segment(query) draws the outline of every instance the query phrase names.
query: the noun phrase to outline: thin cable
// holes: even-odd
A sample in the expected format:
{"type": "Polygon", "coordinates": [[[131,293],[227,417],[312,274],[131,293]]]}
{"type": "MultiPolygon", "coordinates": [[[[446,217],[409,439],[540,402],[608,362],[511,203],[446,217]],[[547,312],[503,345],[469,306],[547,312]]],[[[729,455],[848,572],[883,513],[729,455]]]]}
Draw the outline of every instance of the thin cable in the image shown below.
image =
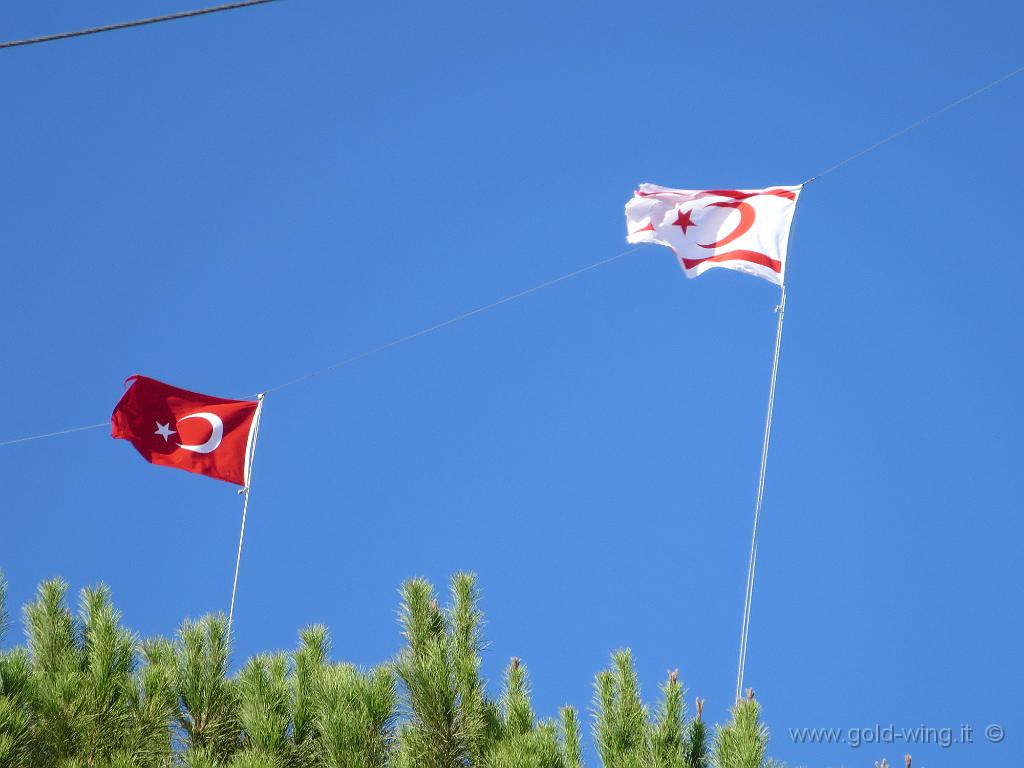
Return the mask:
{"type": "Polygon", "coordinates": [[[277,0],[245,0],[189,11],[180,12],[144,19],[117,23],[74,31],[0,43],[0,48],[9,48],[84,36],[169,21],[266,4],[277,0]]]}
{"type": "Polygon", "coordinates": [[[850,162],[863,156],[913,130],[969,100],[1024,71],[1024,66],[1021,66],[970,93],[931,113],[912,124],[892,134],[816,174],[805,181],[804,185],[809,184],[825,175],[834,171],[850,162]]]}
{"type": "Polygon", "coordinates": [[[0,446],[6,446],[61,435],[104,427],[110,426],[110,420],[101,423],[71,428],[55,432],[48,433],[18,438],[0,442],[0,446]]]}
{"type": "Polygon", "coordinates": [[[534,286],[428,327],[385,343],[366,351],[357,354],[318,370],[305,374],[266,390],[266,393],[275,392],[314,377],[346,366],[386,350],[470,318],[543,289],[567,280],[615,261],[635,251],[635,247],[534,286]]]}
{"type": "MultiPolygon", "coordinates": [[[[467,319],[538,291],[547,288],[615,261],[635,251],[638,247],[633,247],[613,256],[609,257],[503,298],[402,337],[393,340],[345,359],[321,369],[303,375],[271,388],[264,390],[264,394],[277,391],[309,379],[346,366],[373,355],[467,319]]],[[[105,422],[49,433],[30,436],[0,442],[0,447],[40,439],[107,426],[111,422],[105,422]]]]}
{"type": "Polygon", "coordinates": [[[783,283],[780,303],[777,308],[778,318],[771,377],[769,399],[764,432],[756,500],[750,553],[748,563],[748,572],[741,630],[740,649],[735,700],[739,703],[745,667],[756,562],[758,529],[763,499],[775,395],[786,299],[786,289],[783,283]]]}

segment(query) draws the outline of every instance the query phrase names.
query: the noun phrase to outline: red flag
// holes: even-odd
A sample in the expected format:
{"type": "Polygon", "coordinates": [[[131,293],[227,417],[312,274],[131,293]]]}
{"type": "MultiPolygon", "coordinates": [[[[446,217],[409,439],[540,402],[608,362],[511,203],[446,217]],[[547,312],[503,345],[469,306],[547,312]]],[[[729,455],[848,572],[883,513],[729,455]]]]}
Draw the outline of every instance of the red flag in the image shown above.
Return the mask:
{"type": "Polygon", "coordinates": [[[154,464],[173,467],[246,486],[253,438],[260,402],[218,398],[181,389],[141,375],[134,375],[125,381],[133,383],[117,404],[112,414],[112,437],[129,440],[145,459],[154,464]]]}

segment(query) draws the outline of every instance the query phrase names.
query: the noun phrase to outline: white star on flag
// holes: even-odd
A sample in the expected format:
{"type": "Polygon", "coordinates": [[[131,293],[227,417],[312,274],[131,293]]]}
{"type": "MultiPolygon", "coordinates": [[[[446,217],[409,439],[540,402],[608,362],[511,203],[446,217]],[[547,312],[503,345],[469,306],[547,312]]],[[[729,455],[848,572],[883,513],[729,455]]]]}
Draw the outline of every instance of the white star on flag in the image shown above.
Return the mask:
{"type": "Polygon", "coordinates": [[[687,190],[666,188],[653,184],[641,184],[626,206],[627,241],[633,243],[653,242],[673,248],[687,277],[694,278],[711,268],[720,267],[752,274],[779,285],[783,285],[787,247],[792,220],[801,186],[787,186],[750,190],[687,190]]]}
{"type": "Polygon", "coordinates": [[[171,435],[177,433],[169,428],[169,423],[161,423],[156,421],[157,428],[154,434],[162,436],[166,443],[171,435]]]}

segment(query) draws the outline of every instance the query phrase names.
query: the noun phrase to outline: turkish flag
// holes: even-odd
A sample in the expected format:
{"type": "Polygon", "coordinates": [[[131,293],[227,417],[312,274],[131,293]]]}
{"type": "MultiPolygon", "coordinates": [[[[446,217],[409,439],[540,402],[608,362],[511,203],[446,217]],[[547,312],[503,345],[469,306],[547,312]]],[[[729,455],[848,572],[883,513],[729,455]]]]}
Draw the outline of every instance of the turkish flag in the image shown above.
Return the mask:
{"type": "Polygon", "coordinates": [[[150,463],[178,468],[244,486],[248,485],[248,475],[253,439],[261,402],[218,398],[181,389],[141,375],[134,375],[125,381],[132,384],[116,405],[111,417],[112,437],[129,440],[140,454],[150,463]]]}
{"type": "Polygon", "coordinates": [[[789,235],[801,186],[786,186],[749,190],[690,190],[674,189],[642,183],[626,206],[627,241],[633,243],[653,242],[673,248],[687,277],[693,278],[712,268],[718,267],[736,270],[757,276],[779,285],[783,284],[789,235]]]}

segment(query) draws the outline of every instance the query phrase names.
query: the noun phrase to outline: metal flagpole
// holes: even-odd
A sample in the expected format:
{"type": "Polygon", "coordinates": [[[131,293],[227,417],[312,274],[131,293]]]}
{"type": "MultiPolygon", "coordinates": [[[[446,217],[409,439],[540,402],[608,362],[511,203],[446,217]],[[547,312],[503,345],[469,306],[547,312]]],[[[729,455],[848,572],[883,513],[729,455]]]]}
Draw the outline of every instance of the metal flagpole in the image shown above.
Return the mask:
{"type": "Polygon", "coordinates": [[[240,533],[229,612],[228,635],[230,639],[233,615],[244,535],[251,482],[251,474],[259,428],[260,417],[265,393],[261,393],[257,396],[258,402],[252,429],[252,443],[246,459],[245,477],[246,485],[240,492],[244,495],[243,510],[240,533]]]}
{"type": "Polygon", "coordinates": [[[768,453],[770,438],[777,377],[786,300],[786,288],[784,282],[781,287],[780,303],[774,308],[778,316],[768,404],[755,506],[751,545],[748,563],[748,570],[741,631],[738,670],[736,688],[736,702],[740,702],[745,665],[757,552],[757,542],[758,528],[763,498],[768,453]]]}

